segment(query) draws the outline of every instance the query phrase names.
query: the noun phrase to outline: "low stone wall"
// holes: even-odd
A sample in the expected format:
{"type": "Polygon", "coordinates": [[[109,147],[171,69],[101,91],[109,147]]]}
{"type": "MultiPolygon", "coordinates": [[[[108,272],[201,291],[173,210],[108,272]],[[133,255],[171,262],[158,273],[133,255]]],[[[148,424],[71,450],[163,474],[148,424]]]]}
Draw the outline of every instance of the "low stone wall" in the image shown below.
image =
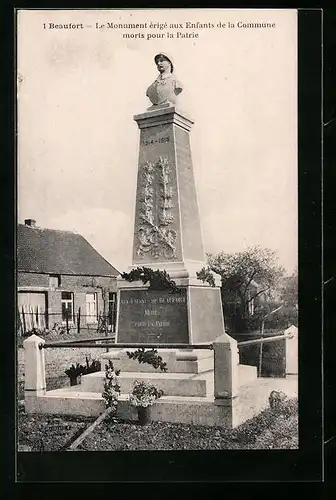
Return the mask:
{"type": "Polygon", "coordinates": [[[85,365],[85,359],[87,356],[90,362],[94,359],[100,359],[102,353],[106,352],[106,348],[64,348],[60,349],[54,348],[47,348],[45,351],[45,360],[46,378],[64,375],[64,371],[69,368],[72,363],[76,364],[77,363],[85,365]]]}
{"type": "MultiPolygon", "coordinates": [[[[47,390],[56,389],[56,388],[69,385],[69,379],[64,372],[68,368],[74,363],[85,364],[87,355],[90,363],[93,359],[100,360],[102,353],[106,352],[106,348],[47,348],[45,351],[45,364],[46,376],[47,390]]],[[[18,348],[17,355],[17,368],[19,392],[19,397],[22,397],[24,381],[24,348],[18,348]]]]}
{"type": "MultiPolygon", "coordinates": [[[[63,372],[73,364],[79,363],[85,365],[86,361],[86,357],[88,357],[90,364],[93,359],[100,360],[102,353],[106,352],[106,348],[47,348],[45,351],[45,358],[46,380],[47,390],[55,389],[68,386],[70,382],[68,376],[63,372]]],[[[76,329],[71,329],[69,333],[60,334],[56,332],[48,334],[45,338],[45,342],[70,341],[84,339],[88,339],[96,337],[104,337],[104,334],[97,333],[97,329],[82,329],[79,335],[76,329]]],[[[24,359],[23,338],[18,335],[17,340],[17,372],[18,394],[19,399],[23,397],[24,391],[24,359]]]]}

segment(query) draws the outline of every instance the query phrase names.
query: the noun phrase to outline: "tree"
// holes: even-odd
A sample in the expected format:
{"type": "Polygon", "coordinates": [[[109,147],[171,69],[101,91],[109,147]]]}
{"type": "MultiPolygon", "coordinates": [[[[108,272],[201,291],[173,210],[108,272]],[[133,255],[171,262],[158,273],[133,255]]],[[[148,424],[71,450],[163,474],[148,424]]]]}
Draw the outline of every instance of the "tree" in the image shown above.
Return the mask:
{"type": "Polygon", "coordinates": [[[291,276],[287,276],[283,278],[282,286],[281,287],[280,296],[281,300],[285,305],[290,306],[297,308],[298,302],[298,274],[296,269],[291,276]]]}
{"type": "Polygon", "coordinates": [[[279,288],[279,295],[275,304],[278,305],[282,304],[282,309],[268,321],[268,327],[279,328],[286,328],[292,325],[298,326],[298,275],[296,269],[291,276],[284,276],[281,281],[279,288]]]}
{"type": "MultiPolygon", "coordinates": [[[[224,311],[229,318],[230,327],[236,331],[248,328],[248,323],[250,318],[249,307],[249,303],[258,297],[262,297],[270,302],[279,286],[281,278],[284,276],[285,269],[277,263],[277,257],[276,252],[266,248],[254,246],[242,252],[232,253],[226,253],[222,252],[216,255],[207,254],[208,262],[210,269],[221,276],[222,280],[222,295],[224,307],[224,311]],[[232,304],[228,308],[228,301],[232,304]],[[231,299],[235,297],[236,301],[231,299]]],[[[258,317],[262,312],[262,308],[260,305],[258,317]]]]}

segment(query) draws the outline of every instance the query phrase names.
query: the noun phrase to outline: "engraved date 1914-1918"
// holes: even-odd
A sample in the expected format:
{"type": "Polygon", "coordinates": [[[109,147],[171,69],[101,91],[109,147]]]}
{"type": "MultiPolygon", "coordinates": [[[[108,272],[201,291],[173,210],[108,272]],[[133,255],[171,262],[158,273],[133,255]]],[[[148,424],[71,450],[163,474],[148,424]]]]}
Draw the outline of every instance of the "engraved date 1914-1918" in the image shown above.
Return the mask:
{"type": "Polygon", "coordinates": [[[170,137],[168,136],[164,137],[162,137],[157,139],[153,139],[147,140],[142,141],[142,145],[145,146],[146,146],[159,143],[166,143],[170,142],[170,137]]]}

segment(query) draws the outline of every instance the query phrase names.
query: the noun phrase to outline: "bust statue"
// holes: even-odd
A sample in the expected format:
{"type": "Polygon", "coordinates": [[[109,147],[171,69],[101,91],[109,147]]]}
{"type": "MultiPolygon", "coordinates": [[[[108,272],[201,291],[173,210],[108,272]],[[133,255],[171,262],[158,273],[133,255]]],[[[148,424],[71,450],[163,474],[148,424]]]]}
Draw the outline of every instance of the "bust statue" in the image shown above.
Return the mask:
{"type": "Polygon", "coordinates": [[[182,84],[178,81],[173,73],[173,64],[170,57],[163,53],[159,53],[154,58],[159,74],[157,78],[148,88],[146,92],[146,95],[154,106],[175,104],[177,95],[181,93],[183,89],[182,84]]]}

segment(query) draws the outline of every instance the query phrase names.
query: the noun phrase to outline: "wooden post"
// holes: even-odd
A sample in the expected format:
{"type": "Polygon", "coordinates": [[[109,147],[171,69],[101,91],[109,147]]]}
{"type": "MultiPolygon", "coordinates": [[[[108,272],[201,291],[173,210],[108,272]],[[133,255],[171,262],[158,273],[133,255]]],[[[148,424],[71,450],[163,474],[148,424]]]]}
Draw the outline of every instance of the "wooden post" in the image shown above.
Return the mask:
{"type": "Polygon", "coordinates": [[[108,315],[106,313],[106,309],[105,307],[104,314],[104,321],[105,331],[105,335],[108,336],[108,315]]]}
{"type": "Polygon", "coordinates": [[[36,314],[37,326],[40,330],[41,329],[43,328],[41,324],[39,313],[39,308],[37,304],[36,309],[36,314]]]}
{"type": "Polygon", "coordinates": [[[114,411],[114,407],[108,407],[87,429],[72,443],[66,451],[72,451],[76,450],[81,443],[87,438],[100,423],[114,411]]]}
{"type": "Polygon", "coordinates": [[[81,307],[78,308],[77,319],[77,330],[78,334],[80,334],[80,330],[81,314],[81,307]]]}
{"type": "Polygon", "coordinates": [[[34,313],[33,306],[30,306],[30,312],[31,316],[32,328],[35,328],[35,322],[34,313]]]}
{"type": "Polygon", "coordinates": [[[68,315],[69,317],[68,309],[65,309],[66,322],[66,326],[67,334],[69,334],[69,322],[68,315]]]}
{"type": "Polygon", "coordinates": [[[264,334],[264,325],[265,321],[263,320],[262,319],[261,330],[261,339],[259,355],[258,372],[259,377],[261,377],[262,364],[263,348],[263,342],[262,342],[264,334]]]}
{"type": "Polygon", "coordinates": [[[111,315],[110,319],[111,323],[111,332],[114,333],[115,331],[115,321],[114,323],[115,317],[115,312],[116,304],[114,300],[112,303],[111,311],[111,315]]]}
{"type": "Polygon", "coordinates": [[[26,334],[26,321],[25,317],[24,306],[22,306],[22,316],[23,326],[24,334],[26,334]]]}
{"type": "Polygon", "coordinates": [[[101,333],[103,333],[103,326],[104,328],[103,321],[103,317],[101,311],[99,311],[98,315],[97,330],[97,334],[101,329],[101,333]]]}
{"type": "Polygon", "coordinates": [[[21,336],[22,334],[22,323],[20,315],[20,311],[19,308],[17,312],[18,316],[18,319],[16,323],[16,333],[21,336]]]}

